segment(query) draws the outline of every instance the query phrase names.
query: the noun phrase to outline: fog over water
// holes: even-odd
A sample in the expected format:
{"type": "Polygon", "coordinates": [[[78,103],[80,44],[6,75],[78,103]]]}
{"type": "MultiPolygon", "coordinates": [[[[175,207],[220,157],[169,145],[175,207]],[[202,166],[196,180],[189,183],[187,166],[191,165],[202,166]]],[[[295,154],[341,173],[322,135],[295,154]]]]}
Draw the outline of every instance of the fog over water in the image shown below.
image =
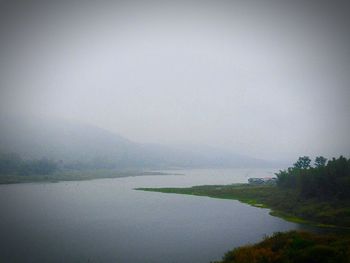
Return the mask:
{"type": "Polygon", "coordinates": [[[124,136],[133,141],[144,143],[157,143],[169,145],[196,144],[226,148],[239,153],[261,158],[293,160],[300,155],[321,155],[330,156],[349,155],[350,98],[349,83],[350,70],[349,5],[343,1],[266,1],[179,1],[0,1],[0,112],[8,114],[42,115],[89,123],[124,136]]]}
{"type": "MultiPolygon", "coordinates": [[[[267,203],[279,203],[283,215],[300,216],[310,221],[337,225],[346,224],[348,159],[342,158],[326,163],[326,158],[317,158],[316,166],[311,159],[321,155],[329,159],[343,155],[350,158],[350,1],[300,0],[291,1],[273,0],[120,0],[100,1],[0,0],[0,262],[207,262],[220,259],[228,250],[245,244],[257,242],[267,235],[282,231],[299,230],[325,231],[272,216],[269,209],[255,207],[233,200],[135,190],[140,187],[187,187],[197,185],[214,185],[215,191],[222,191],[221,197],[227,197],[232,193],[218,185],[253,182],[274,185],[275,180],[266,178],[278,175],[278,188],[252,188],[249,200],[258,202],[260,194],[267,203]],[[276,173],[294,163],[299,156],[311,156],[299,159],[298,169],[276,173]],[[309,169],[309,161],[319,169],[309,169]],[[248,180],[265,176],[266,180],[248,180]]],[[[316,246],[306,250],[318,252],[316,246]]]]}

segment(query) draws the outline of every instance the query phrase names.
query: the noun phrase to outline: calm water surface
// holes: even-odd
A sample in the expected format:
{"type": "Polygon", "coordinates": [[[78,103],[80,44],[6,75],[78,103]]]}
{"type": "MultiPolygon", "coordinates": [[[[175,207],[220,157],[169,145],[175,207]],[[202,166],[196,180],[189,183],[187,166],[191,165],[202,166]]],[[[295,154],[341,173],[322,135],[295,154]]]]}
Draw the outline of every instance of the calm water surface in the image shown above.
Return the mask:
{"type": "Polygon", "coordinates": [[[250,169],[207,170],[189,170],[175,171],[185,175],[157,176],[145,176],[72,182],[0,185],[0,262],[146,262],[207,262],[220,259],[227,250],[251,242],[259,241],[263,236],[274,232],[301,228],[301,226],[269,215],[267,209],[256,208],[234,201],[192,196],[146,192],[132,190],[137,187],[187,186],[209,184],[224,184],[246,182],[249,177],[260,176],[272,176],[275,170],[250,169]]]}

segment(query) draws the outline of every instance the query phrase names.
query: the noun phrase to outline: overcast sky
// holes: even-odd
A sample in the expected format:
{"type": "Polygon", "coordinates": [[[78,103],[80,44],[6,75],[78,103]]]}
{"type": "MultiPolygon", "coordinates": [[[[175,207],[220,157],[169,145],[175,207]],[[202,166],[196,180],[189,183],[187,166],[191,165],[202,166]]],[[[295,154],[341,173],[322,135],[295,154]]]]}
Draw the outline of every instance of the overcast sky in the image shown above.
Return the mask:
{"type": "Polygon", "coordinates": [[[340,1],[233,1],[92,1],[13,1],[0,1],[0,93],[0,111],[60,117],[87,122],[122,135],[134,141],[168,144],[202,144],[221,147],[261,158],[284,159],[306,154],[333,156],[350,153],[349,129],[350,125],[350,7],[340,1]]]}

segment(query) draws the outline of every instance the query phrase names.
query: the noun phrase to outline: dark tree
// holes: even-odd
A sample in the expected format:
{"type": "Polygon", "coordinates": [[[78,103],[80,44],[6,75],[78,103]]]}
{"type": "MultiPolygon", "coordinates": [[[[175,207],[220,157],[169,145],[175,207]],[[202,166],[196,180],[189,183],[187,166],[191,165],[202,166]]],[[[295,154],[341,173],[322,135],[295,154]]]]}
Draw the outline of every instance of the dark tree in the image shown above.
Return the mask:
{"type": "Polygon", "coordinates": [[[306,169],[310,168],[311,160],[308,156],[302,156],[304,157],[299,157],[298,161],[294,164],[294,167],[300,169],[306,169]]]}
{"type": "Polygon", "coordinates": [[[315,158],[315,160],[314,164],[316,168],[320,167],[324,167],[326,165],[327,161],[327,159],[326,158],[322,156],[319,156],[315,158]]]}
{"type": "Polygon", "coordinates": [[[286,188],[295,190],[300,193],[300,197],[304,199],[313,198],[317,198],[323,200],[343,200],[350,199],[350,159],[341,156],[337,159],[333,157],[329,162],[323,157],[317,157],[315,161],[316,168],[310,167],[310,158],[306,156],[299,158],[297,162],[291,167],[276,174],[278,179],[277,184],[278,187],[286,188]]]}

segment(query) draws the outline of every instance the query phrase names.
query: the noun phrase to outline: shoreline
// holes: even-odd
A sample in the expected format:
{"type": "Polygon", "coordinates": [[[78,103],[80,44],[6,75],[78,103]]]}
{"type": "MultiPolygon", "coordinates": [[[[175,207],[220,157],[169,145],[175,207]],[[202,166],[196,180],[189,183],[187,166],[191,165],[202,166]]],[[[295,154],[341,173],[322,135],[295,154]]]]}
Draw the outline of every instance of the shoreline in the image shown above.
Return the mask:
{"type": "Polygon", "coordinates": [[[211,185],[197,186],[186,188],[136,188],[133,190],[138,190],[152,192],[157,192],[171,194],[180,194],[196,196],[203,196],[211,198],[223,199],[236,200],[242,203],[258,208],[269,209],[269,214],[271,215],[293,223],[308,225],[314,227],[327,229],[342,230],[350,231],[350,226],[340,225],[327,223],[309,219],[286,212],[281,209],[275,208],[263,201],[248,195],[244,197],[230,193],[228,193],[226,188],[230,187],[233,190],[237,189],[242,190],[263,189],[269,191],[271,186],[254,187],[247,184],[234,184],[232,185],[211,185]]]}
{"type": "Polygon", "coordinates": [[[171,173],[155,171],[131,171],[109,170],[88,170],[86,171],[78,171],[66,172],[50,175],[40,175],[20,176],[16,175],[0,176],[0,185],[24,184],[29,183],[56,183],[60,182],[81,181],[85,181],[101,179],[112,179],[129,177],[142,176],[158,176],[179,175],[183,175],[178,173],[171,173]]]}

